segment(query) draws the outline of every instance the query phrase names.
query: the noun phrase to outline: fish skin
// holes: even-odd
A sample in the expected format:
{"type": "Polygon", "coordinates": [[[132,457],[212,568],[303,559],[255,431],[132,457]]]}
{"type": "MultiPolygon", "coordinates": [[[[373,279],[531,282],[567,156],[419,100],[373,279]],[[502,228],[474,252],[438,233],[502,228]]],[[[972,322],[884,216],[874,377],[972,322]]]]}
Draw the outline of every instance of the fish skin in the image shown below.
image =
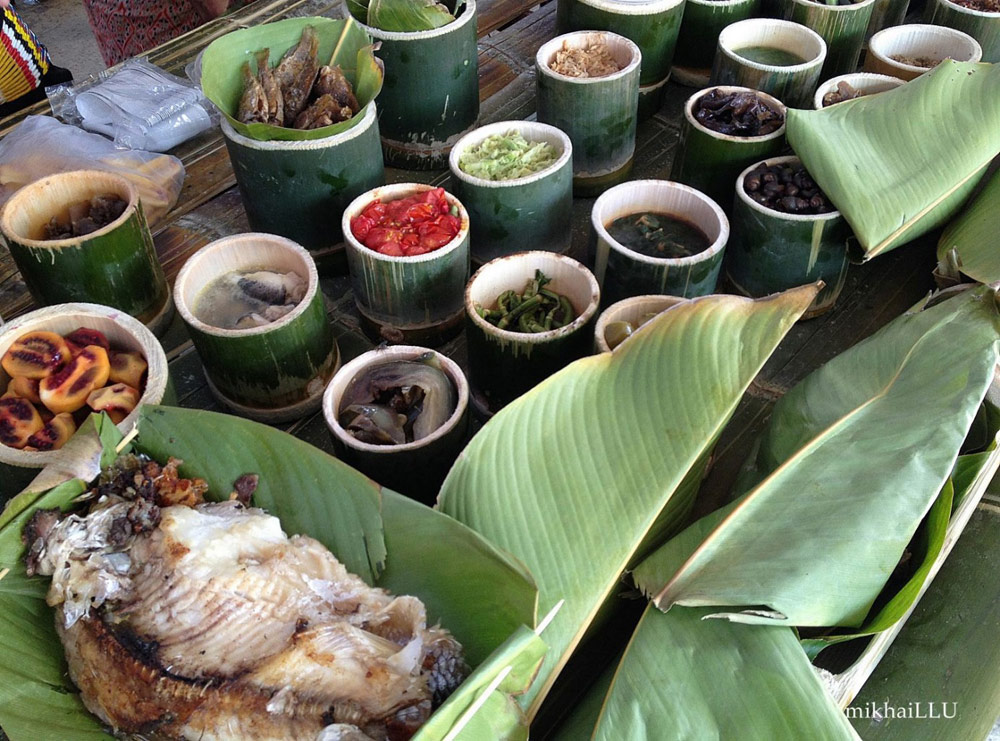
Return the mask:
{"type": "Polygon", "coordinates": [[[270,49],[264,49],[256,53],[258,78],[267,103],[267,118],[266,123],[278,126],[284,126],[284,110],[282,93],[269,62],[270,49]]]}
{"type": "Polygon", "coordinates": [[[353,114],[350,108],[342,105],[330,94],[325,94],[320,97],[296,117],[294,125],[295,129],[313,129],[331,125],[350,119],[353,114]]]}
{"type": "Polygon", "coordinates": [[[274,75],[281,90],[284,106],[284,117],[286,122],[294,121],[307,105],[318,70],[318,56],[319,38],[312,26],[305,26],[298,44],[287,51],[274,71],[274,75]]]}
{"type": "Polygon", "coordinates": [[[245,124],[266,122],[268,115],[266,95],[260,81],[251,71],[249,62],[244,62],[242,69],[244,88],[238,107],[237,120],[245,124]]]}
{"type": "Polygon", "coordinates": [[[322,96],[329,94],[343,107],[349,108],[354,115],[359,111],[359,105],[350,82],[342,72],[340,65],[332,66],[323,65],[319,70],[313,93],[314,97],[318,99],[322,96]]]}

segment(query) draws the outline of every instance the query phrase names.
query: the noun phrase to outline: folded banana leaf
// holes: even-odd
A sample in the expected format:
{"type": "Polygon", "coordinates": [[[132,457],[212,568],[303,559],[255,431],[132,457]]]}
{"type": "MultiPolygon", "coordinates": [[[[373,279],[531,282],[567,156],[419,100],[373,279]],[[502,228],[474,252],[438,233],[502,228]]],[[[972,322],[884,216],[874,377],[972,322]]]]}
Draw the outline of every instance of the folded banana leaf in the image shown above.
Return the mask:
{"type": "MultiPolygon", "coordinates": [[[[544,634],[551,649],[527,700],[531,717],[636,553],[644,548],[662,510],[669,505],[679,485],[712,446],[757,371],[816,294],[817,286],[807,286],[755,301],[733,296],[710,296],[677,305],[645,325],[614,352],[579,360],[506,407],[485,425],[459,457],[442,488],[438,504],[443,511],[468,524],[527,564],[539,585],[540,610],[547,611],[562,599],[566,602],[544,634]]],[[[678,518],[685,516],[691,503],[674,509],[678,518]]]]}
{"type": "Polygon", "coordinates": [[[448,24],[454,21],[460,7],[464,4],[464,0],[459,0],[453,13],[446,5],[436,0],[348,0],[347,7],[353,17],[371,27],[390,32],[414,32],[434,29],[448,24]]]}
{"type": "MultiPolygon", "coordinates": [[[[420,733],[419,741],[440,741],[454,730],[449,717],[472,729],[488,723],[498,739],[522,739],[526,733],[526,722],[511,696],[525,691],[546,647],[526,625],[534,625],[537,591],[524,567],[457,521],[379,487],[343,463],[276,429],[226,415],[167,407],[145,407],[140,417],[135,448],[163,461],[170,455],[186,460],[181,472],[207,479],[214,499],[226,498],[236,477],[257,472],[260,482],[252,502],[278,515],[286,532],[309,534],[329,546],[338,558],[366,580],[420,597],[427,606],[429,621],[442,621],[465,646],[475,674],[437,710],[444,715],[420,733]],[[494,685],[489,680],[502,674],[504,682],[494,685]]],[[[0,530],[0,702],[0,724],[13,741],[111,738],[84,708],[66,675],[62,647],[55,633],[53,612],[45,603],[48,578],[27,578],[22,563],[21,527],[36,509],[58,506],[67,510],[86,485],[73,477],[42,494],[33,493],[5,515],[5,524],[0,530]]],[[[120,435],[107,423],[104,444],[105,461],[112,456],[120,435]]],[[[97,473],[94,461],[88,479],[97,473]]]]}
{"type": "Polygon", "coordinates": [[[718,615],[735,621],[803,626],[860,626],[952,471],[960,449],[994,374],[1000,336],[1000,313],[995,292],[982,286],[901,317],[807,377],[778,402],[742,483],[747,496],[700,524],[701,531],[689,537],[707,536],[677,572],[648,575],[647,580],[666,583],[655,595],[656,605],[666,610],[673,605],[731,607],[718,615]]]}
{"type": "Polygon", "coordinates": [[[938,243],[937,256],[943,272],[961,273],[976,281],[989,284],[1000,281],[1000,256],[997,249],[997,233],[1000,216],[1000,171],[998,171],[964,212],[945,228],[938,243]]]}
{"type": "Polygon", "coordinates": [[[868,741],[945,741],[993,738],[991,732],[1000,710],[1000,643],[995,639],[1000,628],[1000,581],[996,577],[996,565],[1000,559],[1000,490],[995,479],[929,590],[847,712],[858,732],[868,741]]]}
{"type": "Polygon", "coordinates": [[[1000,148],[1000,65],[955,62],[947,60],[928,73],[900,87],[876,96],[867,96],[816,111],[789,109],[785,136],[818,184],[849,222],[862,248],[858,258],[865,261],[911,240],[946,222],[963,204],[1000,148]]]}
{"type": "Polygon", "coordinates": [[[256,140],[302,141],[324,138],[347,131],[363,119],[367,107],[376,97],[382,86],[383,70],[373,53],[372,38],[351,18],[340,20],[318,17],[288,19],[233,31],[213,41],[203,52],[201,84],[204,94],[220,111],[238,133],[256,140]],[[288,50],[297,44],[305,26],[313,26],[319,38],[319,64],[339,65],[352,86],[361,110],[347,121],[314,129],[302,130],[261,123],[243,124],[235,118],[244,86],[243,65],[249,61],[251,71],[256,72],[255,52],[269,48],[272,65],[288,50]]]}

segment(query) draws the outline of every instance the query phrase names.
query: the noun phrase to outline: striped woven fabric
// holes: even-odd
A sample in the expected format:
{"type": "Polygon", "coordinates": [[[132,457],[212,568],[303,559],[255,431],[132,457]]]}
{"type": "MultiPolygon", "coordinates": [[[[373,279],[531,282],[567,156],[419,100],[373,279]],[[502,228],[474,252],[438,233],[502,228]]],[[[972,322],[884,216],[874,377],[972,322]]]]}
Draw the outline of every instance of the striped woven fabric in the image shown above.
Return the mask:
{"type": "Polygon", "coordinates": [[[0,29],[0,57],[0,102],[12,101],[38,87],[42,78],[49,70],[50,60],[47,52],[13,9],[8,7],[2,10],[2,29],[0,29]]]}

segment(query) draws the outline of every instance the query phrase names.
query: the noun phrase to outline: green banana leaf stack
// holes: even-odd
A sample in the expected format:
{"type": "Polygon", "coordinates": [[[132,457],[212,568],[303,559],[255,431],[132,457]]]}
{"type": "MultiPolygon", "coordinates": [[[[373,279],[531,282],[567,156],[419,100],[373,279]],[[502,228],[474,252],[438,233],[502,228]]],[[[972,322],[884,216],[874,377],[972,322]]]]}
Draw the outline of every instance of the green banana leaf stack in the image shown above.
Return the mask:
{"type": "MultiPolygon", "coordinates": [[[[995,451],[1000,412],[983,401],[997,365],[1000,318],[996,293],[984,286],[914,309],[817,371],[784,396],[747,464],[731,505],[687,526],[693,495],[709,454],[749,383],[819,290],[808,286],[756,301],[734,296],[708,296],[677,305],[642,327],[615,351],[577,361],[502,410],[469,443],[443,485],[437,512],[381,489],[343,464],[275,430],[223,415],[159,407],[146,409],[133,446],[157,458],[184,458],[183,474],[204,476],[217,494],[228,492],[234,479],[251,469],[262,474],[254,502],[279,516],[286,531],[309,533],[328,545],[348,567],[373,583],[418,596],[465,644],[476,671],[419,732],[416,739],[526,739],[529,730],[560,739],[735,738],[856,739],[855,732],[809,663],[824,646],[881,629],[908,611],[924,583],[954,505],[995,451]],[[614,663],[559,677],[585,637],[608,631],[625,571],[650,600],[622,655],[614,663]],[[580,696],[557,729],[533,727],[557,679],[578,685],[580,696]],[[889,579],[907,550],[914,565],[903,583],[889,579]],[[977,453],[962,450],[965,439],[978,438],[977,453]],[[804,646],[796,629],[812,628],[804,646]],[[539,638],[537,616],[549,615],[539,638]]],[[[71,506],[88,471],[120,443],[107,422],[87,434],[72,470],[13,500],[0,523],[0,634],[0,723],[13,738],[105,738],[68,686],[45,595],[46,579],[26,579],[20,560],[20,526],[36,506],[71,506]]]]}
{"type": "Polygon", "coordinates": [[[875,96],[867,96],[816,111],[789,110],[786,137],[816,181],[849,222],[860,245],[856,255],[862,262],[895,248],[949,221],[971,194],[1000,148],[1000,65],[955,62],[947,60],[928,73],[900,87],[875,96]]]}

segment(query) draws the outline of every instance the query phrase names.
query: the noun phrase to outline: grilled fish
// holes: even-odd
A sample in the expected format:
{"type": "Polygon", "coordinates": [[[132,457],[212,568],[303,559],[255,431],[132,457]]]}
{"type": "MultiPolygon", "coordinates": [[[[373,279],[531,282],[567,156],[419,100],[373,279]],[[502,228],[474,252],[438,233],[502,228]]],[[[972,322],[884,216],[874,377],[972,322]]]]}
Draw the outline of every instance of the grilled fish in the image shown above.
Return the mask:
{"type": "Polygon", "coordinates": [[[320,542],[306,536],[286,536],[276,517],[236,501],[190,506],[158,502],[150,487],[130,484],[131,495],[104,495],[86,516],[74,515],[58,520],[50,512],[28,525],[29,570],[53,575],[48,600],[56,609],[56,629],[65,647],[70,673],[88,709],[118,732],[203,741],[285,739],[360,741],[408,739],[467,673],[459,645],[445,629],[427,626],[425,608],[415,596],[394,596],[368,585],[347,570],[320,542]]]}
{"type": "Polygon", "coordinates": [[[269,60],[269,49],[265,49],[256,53],[258,77],[267,105],[267,118],[266,123],[278,126],[284,126],[283,97],[273,71],[270,67],[269,60]]]}
{"type": "Polygon", "coordinates": [[[238,108],[237,120],[245,124],[261,122],[266,122],[268,117],[268,107],[267,98],[261,83],[251,70],[249,62],[245,62],[242,68],[244,87],[238,108]]]}
{"type": "Polygon", "coordinates": [[[287,51],[274,71],[274,75],[281,90],[284,106],[284,117],[287,122],[293,122],[302,110],[306,107],[318,70],[318,55],[319,39],[313,27],[305,26],[298,44],[287,51]]]}
{"type": "Polygon", "coordinates": [[[346,78],[339,65],[331,67],[324,64],[319,70],[317,79],[312,93],[317,99],[327,94],[332,96],[341,107],[349,108],[352,115],[358,113],[359,105],[350,82],[346,78]]]}

